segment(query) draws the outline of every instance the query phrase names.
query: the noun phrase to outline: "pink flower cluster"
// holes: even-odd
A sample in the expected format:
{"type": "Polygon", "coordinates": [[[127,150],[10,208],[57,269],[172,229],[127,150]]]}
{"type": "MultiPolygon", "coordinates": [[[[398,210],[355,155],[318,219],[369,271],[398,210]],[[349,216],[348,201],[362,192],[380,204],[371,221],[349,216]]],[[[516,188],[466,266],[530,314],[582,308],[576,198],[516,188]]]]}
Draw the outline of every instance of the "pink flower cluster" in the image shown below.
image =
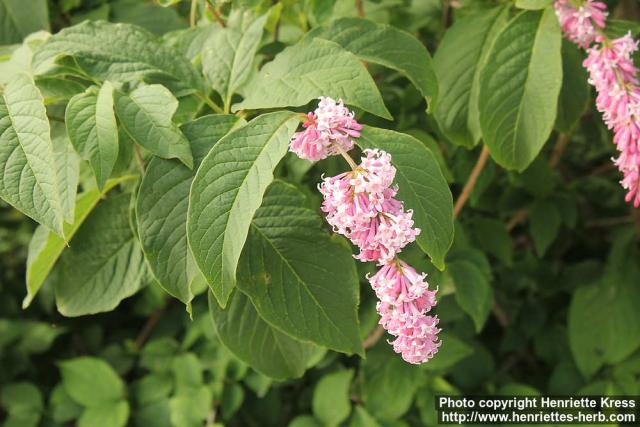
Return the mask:
{"type": "Polygon", "coordinates": [[[380,150],[364,150],[365,156],[361,158],[361,163],[355,170],[324,179],[319,188],[324,197],[322,209],[327,215],[327,220],[335,232],[343,235],[361,249],[356,258],[364,262],[375,261],[381,265],[391,261],[404,246],[414,241],[420,230],[413,227],[412,210],[405,211],[402,202],[396,199],[397,187],[391,187],[396,171],[391,164],[391,155],[380,150]]]}
{"type": "Polygon", "coordinates": [[[555,10],[561,25],[563,31],[567,38],[579,46],[587,49],[593,42],[601,40],[597,29],[604,29],[607,13],[605,4],[601,2],[591,0],[587,0],[580,6],[576,8],[574,5],[575,0],[557,0],[554,4],[555,10]]]}
{"type": "Polygon", "coordinates": [[[396,173],[389,154],[379,149],[365,149],[360,164],[356,165],[346,152],[354,146],[353,138],[359,137],[362,127],[353,118],[353,114],[342,103],[323,97],[314,113],[308,113],[309,121],[303,124],[306,130],[295,134],[291,141],[290,150],[303,159],[317,160],[333,154],[342,154],[352,166],[352,170],[332,177],[325,177],[319,187],[324,199],[321,208],[334,231],[345,236],[361,250],[354,258],[364,262],[374,261],[382,268],[368,279],[378,298],[377,311],[381,317],[380,324],[394,337],[393,348],[408,362],[416,364],[425,362],[434,356],[440,345],[438,338],[437,317],[425,315],[435,304],[435,291],[429,291],[425,280],[426,274],[420,274],[396,256],[408,244],[414,241],[421,230],[414,227],[413,211],[404,209],[403,202],[396,198],[398,187],[393,185],[396,173]]]}
{"type": "Polygon", "coordinates": [[[638,71],[634,64],[632,56],[638,49],[638,43],[629,34],[613,40],[608,39],[601,30],[605,27],[606,7],[603,3],[587,0],[577,9],[569,0],[555,0],[555,8],[566,37],[587,50],[588,56],[583,64],[590,74],[589,83],[595,87],[597,94],[596,105],[609,129],[613,129],[614,135],[613,139],[619,153],[614,162],[623,174],[621,185],[627,190],[626,201],[632,202],[635,207],[640,206],[640,89],[637,75],[638,71]]]}
{"type": "Polygon", "coordinates": [[[411,363],[418,364],[429,360],[436,354],[441,343],[438,339],[437,335],[439,331],[437,316],[430,316],[426,315],[436,303],[435,295],[437,291],[428,291],[428,284],[425,280],[426,274],[419,274],[411,267],[403,261],[397,260],[384,265],[375,275],[368,278],[379,299],[377,310],[381,317],[380,322],[387,331],[396,338],[392,343],[395,351],[402,354],[404,360],[411,363]]]}
{"type": "Polygon", "coordinates": [[[590,75],[590,83],[595,86],[597,92],[596,105],[609,129],[613,129],[614,140],[620,155],[613,161],[623,173],[622,185],[627,191],[626,201],[632,202],[636,208],[640,205],[639,171],[640,165],[640,90],[638,86],[637,71],[633,61],[632,55],[638,48],[638,44],[629,34],[602,45],[590,48],[584,64],[590,75]]]}
{"type": "Polygon", "coordinates": [[[347,151],[353,148],[354,142],[352,138],[359,138],[362,127],[354,118],[354,113],[349,111],[344,105],[342,100],[336,101],[328,97],[321,97],[317,110],[307,113],[307,121],[303,123],[304,131],[295,133],[290,144],[290,150],[303,159],[314,161],[321,160],[331,155],[339,154],[340,150],[347,151]]]}

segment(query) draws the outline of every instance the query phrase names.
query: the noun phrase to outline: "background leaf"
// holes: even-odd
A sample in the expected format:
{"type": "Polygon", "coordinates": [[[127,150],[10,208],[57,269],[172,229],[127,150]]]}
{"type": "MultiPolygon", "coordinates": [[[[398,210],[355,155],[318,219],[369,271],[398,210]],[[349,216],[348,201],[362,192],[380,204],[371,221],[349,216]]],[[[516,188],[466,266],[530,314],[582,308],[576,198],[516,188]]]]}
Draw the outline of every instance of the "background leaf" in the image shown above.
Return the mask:
{"type": "Polygon", "coordinates": [[[18,0],[0,0],[0,45],[21,42],[24,37],[39,30],[49,30],[48,9],[46,0],[34,0],[29,3],[29,7],[25,7],[25,4],[18,0]]]}
{"type": "Polygon", "coordinates": [[[313,412],[316,418],[322,422],[322,425],[330,427],[338,425],[348,417],[351,411],[351,404],[349,398],[349,391],[353,374],[353,370],[347,370],[332,373],[323,377],[316,386],[313,393],[312,406],[313,412]]]}

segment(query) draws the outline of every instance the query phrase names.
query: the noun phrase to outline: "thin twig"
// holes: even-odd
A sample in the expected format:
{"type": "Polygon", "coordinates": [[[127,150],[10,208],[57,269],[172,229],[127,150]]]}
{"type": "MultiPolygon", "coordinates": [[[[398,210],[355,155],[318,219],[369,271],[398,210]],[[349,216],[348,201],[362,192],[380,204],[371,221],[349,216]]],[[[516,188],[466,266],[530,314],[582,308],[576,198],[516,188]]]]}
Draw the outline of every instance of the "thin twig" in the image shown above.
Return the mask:
{"type": "Polygon", "coordinates": [[[453,212],[454,219],[458,217],[461,211],[472,192],[477,182],[479,176],[487,161],[489,155],[489,151],[486,145],[483,145],[482,150],[460,195],[456,201],[453,212]]]}
{"type": "Polygon", "coordinates": [[[355,5],[359,16],[361,17],[365,17],[365,13],[363,4],[362,0],[355,0],[355,5]]]}
{"type": "Polygon", "coordinates": [[[374,346],[380,339],[384,334],[385,331],[382,325],[379,324],[363,342],[363,345],[364,349],[368,349],[374,346]]]}
{"type": "Polygon", "coordinates": [[[550,156],[549,165],[553,168],[557,166],[568,144],[570,139],[569,134],[565,133],[560,133],[557,140],[556,144],[550,156]]]}
{"type": "Polygon", "coordinates": [[[191,28],[196,26],[197,12],[197,6],[198,0],[192,0],[191,4],[190,17],[190,24],[191,28]]]}
{"type": "Polygon", "coordinates": [[[134,155],[137,163],[141,172],[141,176],[145,174],[145,169],[144,160],[140,151],[140,149],[138,145],[134,143],[134,155]]]}
{"type": "Polygon", "coordinates": [[[170,305],[172,301],[169,297],[161,307],[157,308],[147,320],[140,332],[134,343],[134,347],[137,351],[141,350],[143,346],[151,334],[155,327],[170,305]]]}

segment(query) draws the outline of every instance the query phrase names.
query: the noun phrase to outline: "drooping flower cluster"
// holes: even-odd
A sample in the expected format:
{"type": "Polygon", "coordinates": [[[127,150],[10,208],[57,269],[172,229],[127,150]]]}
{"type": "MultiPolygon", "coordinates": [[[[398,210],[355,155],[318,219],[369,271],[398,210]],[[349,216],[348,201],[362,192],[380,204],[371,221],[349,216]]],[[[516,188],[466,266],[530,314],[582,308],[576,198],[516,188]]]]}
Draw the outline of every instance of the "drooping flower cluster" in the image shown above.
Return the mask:
{"type": "Polygon", "coordinates": [[[355,170],[324,179],[319,188],[324,197],[322,209],[327,215],[327,220],[336,232],[350,239],[352,243],[360,248],[360,253],[355,257],[363,262],[374,261],[382,265],[392,260],[401,249],[414,240],[421,230],[413,228],[412,211],[404,211],[403,202],[396,200],[397,188],[392,186],[396,170],[391,164],[391,157],[388,153],[378,150],[365,150],[360,164],[355,170]]]}
{"type": "Polygon", "coordinates": [[[303,126],[306,130],[294,134],[290,144],[290,150],[303,159],[314,161],[321,160],[331,155],[339,154],[341,150],[346,152],[353,148],[354,143],[353,138],[359,138],[362,127],[354,118],[354,113],[349,111],[344,105],[342,100],[336,101],[328,97],[321,97],[318,107],[315,111],[307,114],[307,119],[303,126]]]}
{"type": "Polygon", "coordinates": [[[590,0],[586,0],[580,7],[575,7],[572,0],[557,0],[554,5],[562,30],[567,38],[579,46],[587,49],[594,41],[602,41],[597,30],[604,28],[607,14],[605,4],[601,2],[590,0]]]}
{"type": "Polygon", "coordinates": [[[392,343],[395,351],[402,354],[403,359],[411,363],[422,363],[432,358],[438,350],[441,343],[438,339],[438,317],[426,315],[436,303],[436,291],[428,291],[428,284],[425,280],[426,274],[419,274],[411,267],[403,261],[397,260],[384,265],[375,275],[368,278],[378,298],[377,311],[381,317],[380,322],[388,332],[396,337],[392,343]]]}
{"type": "Polygon", "coordinates": [[[634,64],[632,56],[638,49],[638,43],[629,34],[613,40],[608,39],[602,31],[607,14],[606,7],[603,3],[587,0],[576,8],[570,0],[556,0],[555,7],[564,32],[568,38],[587,50],[588,56],[583,64],[590,74],[589,83],[595,87],[597,92],[596,105],[609,129],[613,129],[615,142],[619,155],[613,160],[623,174],[621,185],[627,190],[626,201],[633,203],[635,207],[640,206],[640,91],[638,84],[638,70],[634,64]]]}
{"type": "Polygon", "coordinates": [[[342,101],[336,102],[330,98],[322,97],[316,112],[307,114],[308,120],[304,125],[305,131],[294,134],[289,149],[303,159],[318,160],[334,154],[343,154],[353,169],[332,177],[325,177],[319,187],[324,199],[322,209],[334,231],[345,236],[361,250],[354,258],[364,262],[374,261],[382,268],[368,279],[378,298],[377,311],[381,317],[380,324],[395,338],[391,343],[395,351],[401,354],[404,360],[414,364],[427,362],[437,352],[440,345],[438,338],[437,317],[426,315],[435,304],[435,291],[430,291],[425,280],[426,274],[420,274],[396,256],[408,244],[414,241],[421,230],[414,227],[413,212],[404,208],[403,202],[397,199],[398,187],[393,185],[397,169],[391,163],[391,155],[382,150],[374,149],[364,149],[360,164],[356,165],[346,152],[354,146],[353,138],[359,137],[362,126],[357,123],[342,101]]]}

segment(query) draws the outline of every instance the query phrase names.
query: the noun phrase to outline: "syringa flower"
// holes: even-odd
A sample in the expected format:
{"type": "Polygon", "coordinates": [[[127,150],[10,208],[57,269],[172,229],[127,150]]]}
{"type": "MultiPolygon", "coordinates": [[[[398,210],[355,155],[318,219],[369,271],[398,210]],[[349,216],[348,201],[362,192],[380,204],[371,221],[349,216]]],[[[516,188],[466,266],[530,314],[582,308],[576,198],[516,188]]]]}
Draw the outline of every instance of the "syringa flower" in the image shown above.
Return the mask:
{"type": "Polygon", "coordinates": [[[596,105],[609,129],[613,129],[614,139],[619,155],[614,161],[623,174],[622,185],[627,191],[626,201],[633,203],[636,208],[640,205],[639,171],[640,163],[640,90],[638,86],[637,69],[633,61],[632,55],[638,48],[638,42],[633,40],[630,34],[588,50],[588,58],[583,62],[590,75],[589,82],[595,87],[597,92],[596,105]]]}
{"type": "Polygon", "coordinates": [[[601,37],[598,33],[598,29],[604,28],[607,15],[607,6],[601,2],[590,0],[556,0],[554,4],[555,11],[560,23],[563,32],[566,38],[583,48],[588,48],[595,41],[601,41],[601,37]]]}
{"type": "Polygon", "coordinates": [[[349,238],[361,250],[356,258],[362,261],[375,261],[382,264],[389,261],[419,234],[420,230],[413,227],[412,210],[405,211],[402,203],[396,199],[397,187],[391,187],[397,170],[391,165],[391,155],[381,150],[365,150],[361,163],[356,169],[333,177],[324,178],[319,188],[324,198],[322,209],[326,214],[327,221],[332,226],[334,231],[349,238]]]}
{"type": "Polygon", "coordinates": [[[377,311],[381,317],[379,322],[395,339],[391,342],[396,352],[401,354],[404,360],[410,363],[417,364],[426,362],[436,354],[441,343],[438,339],[438,317],[426,315],[436,303],[435,295],[437,291],[429,291],[425,273],[419,274],[411,266],[400,260],[395,260],[384,265],[375,275],[367,277],[378,298],[377,311]]]}
{"type": "Polygon", "coordinates": [[[305,122],[303,123],[304,131],[295,133],[290,142],[290,150],[303,159],[317,161],[332,155],[339,154],[340,149],[346,152],[353,148],[354,143],[353,138],[359,137],[362,126],[354,118],[354,113],[345,107],[342,100],[336,101],[328,97],[319,97],[320,101],[315,111],[307,114],[305,122]]]}

